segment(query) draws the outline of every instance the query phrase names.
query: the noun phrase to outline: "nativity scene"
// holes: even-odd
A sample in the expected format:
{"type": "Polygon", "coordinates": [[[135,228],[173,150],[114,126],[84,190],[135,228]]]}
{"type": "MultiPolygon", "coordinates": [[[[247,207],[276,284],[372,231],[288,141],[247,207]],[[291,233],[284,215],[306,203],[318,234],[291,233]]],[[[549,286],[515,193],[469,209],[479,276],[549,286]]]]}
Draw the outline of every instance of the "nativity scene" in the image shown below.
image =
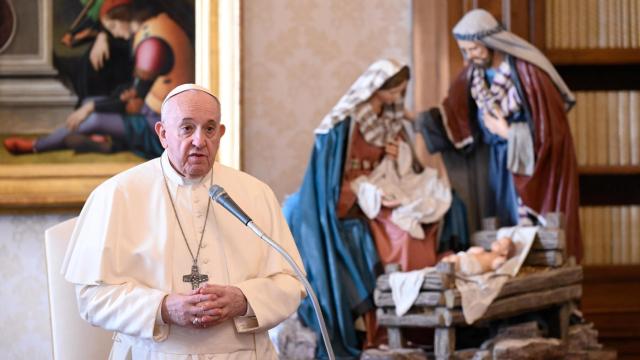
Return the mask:
{"type": "Polygon", "coordinates": [[[640,1],[440,1],[347,1],[81,0],[70,5],[58,0],[0,1],[0,135],[3,145],[0,151],[0,226],[4,231],[2,263],[6,313],[0,317],[6,324],[20,324],[11,314],[47,313],[44,328],[29,314],[16,329],[1,332],[7,340],[0,349],[8,358],[36,358],[183,359],[630,359],[640,356],[640,283],[640,194],[637,180],[640,173],[640,1]],[[24,26],[27,16],[40,19],[28,35],[24,26]]]}

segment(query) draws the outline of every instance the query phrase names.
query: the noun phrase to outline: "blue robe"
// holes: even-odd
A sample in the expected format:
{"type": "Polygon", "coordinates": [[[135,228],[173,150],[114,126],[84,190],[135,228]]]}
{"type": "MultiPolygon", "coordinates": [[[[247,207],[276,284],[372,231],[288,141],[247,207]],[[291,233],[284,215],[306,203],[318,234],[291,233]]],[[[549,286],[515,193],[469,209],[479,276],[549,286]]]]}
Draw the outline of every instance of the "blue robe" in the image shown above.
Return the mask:
{"type": "MultiPolygon", "coordinates": [[[[507,140],[489,131],[484,124],[482,113],[478,110],[477,115],[478,125],[482,135],[482,139],[486,144],[490,146],[488,163],[489,175],[489,183],[494,199],[490,204],[489,214],[498,217],[500,226],[508,226],[518,224],[518,198],[511,172],[507,167],[507,150],[508,144],[507,140]]],[[[519,112],[510,116],[506,119],[509,124],[517,122],[527,122],[523,112],[519,112]]],[[[496,72],[493,68],[486,69],[485,78],[488,84],[491,84],[496,72]]]]}
{"type": "MultiPolygon", "coordinates": [[[[338,219],[336,212],[342,177],[343,164],[348,141],[350,120],[346,120],[339,123],[326,134],[320,134],[316,136],[313,152],[300,190],[287,199],[283,210],[304,263],[308,279],[318,296],[321,307],[330,335],[335,354],[340,357],[357,357],[361,351],[361,345],[354,326],[354,320],[359,316],[374,308],[371,295],[375,287],[376,275],[375,267],[379,267],[379,259],[367,224],[364,219],[338,219]]],[[[320,334],[319,328],[310,299],[306,297],[297,312],[304,324],[320,334]]],[[[326,357],[326,352],[320,340],[317,355],[320,359],[326,357]]]]}

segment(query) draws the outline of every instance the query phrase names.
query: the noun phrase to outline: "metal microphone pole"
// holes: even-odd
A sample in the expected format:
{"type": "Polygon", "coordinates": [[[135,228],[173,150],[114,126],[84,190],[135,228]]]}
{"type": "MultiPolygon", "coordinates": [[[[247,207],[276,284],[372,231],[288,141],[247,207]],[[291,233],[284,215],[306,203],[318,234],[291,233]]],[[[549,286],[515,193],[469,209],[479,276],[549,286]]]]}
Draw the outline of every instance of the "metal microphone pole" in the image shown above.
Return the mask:
{"type": "Polygon", "coordinates": [[[335,356],[330,341],[330,339],[322,313],[317,297],[310,284],[295,262],[287,252],[260,229],[251,219],[231,198],[221,186],[217,185],[210,186],[209,193],[211,199],[221,205],[250,229],[259,237],[283,256],[293,269],[297,277],[303,284],[307,292],[311,299],[316,316],[319,323],[323,340],[330,360],[335,360],[335,356]]]}
{"type": "Polygon", "coordinates": [[[317,297],[310,284],[295,262],[291,257],[280,245],[275,242],[260,229],[253,221],[249,221],[246,225],[259,237],[266,242],[286,259],[289,264],[294,270],[298,279],[302,282],[307,292],[311,299],[316,316],[320,326],[322,338],[330,360],[335,360],[335,356],[331,345],[329,335],[326,326],[317,297]]]}

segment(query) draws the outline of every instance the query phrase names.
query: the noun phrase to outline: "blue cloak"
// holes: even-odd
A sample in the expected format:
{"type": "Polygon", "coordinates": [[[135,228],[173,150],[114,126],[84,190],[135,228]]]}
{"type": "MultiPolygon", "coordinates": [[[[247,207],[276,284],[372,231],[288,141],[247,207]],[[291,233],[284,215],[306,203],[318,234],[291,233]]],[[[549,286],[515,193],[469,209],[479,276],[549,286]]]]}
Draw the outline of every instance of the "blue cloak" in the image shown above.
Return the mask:
{"type": "MultiPolygon", "coordinates": [[[[357,357],[361,351],[361,345],[354,326],[354,320],[359,316],[374,308],[371,295],[375,286],[375,267],[379,266],[379,259],[367,223],[360,219],[339,220],[336,213],[342,176],[343,164],[349,132],[350,121],[346,120],[339,123],[326,134],[317,134],[311,158],[300,189],[286,200],[283,210],[304,263],[308,279],[318,296],[321,307],[330,335],[336,357],[357,357]]],[[[298,314],[304,324],[320,334],[319,328],[310,299],[307,297],[299,307],[298,314]]],[[[326,357],[326,351],[320,340],[317,355],[320,359],[326,357]]]]}

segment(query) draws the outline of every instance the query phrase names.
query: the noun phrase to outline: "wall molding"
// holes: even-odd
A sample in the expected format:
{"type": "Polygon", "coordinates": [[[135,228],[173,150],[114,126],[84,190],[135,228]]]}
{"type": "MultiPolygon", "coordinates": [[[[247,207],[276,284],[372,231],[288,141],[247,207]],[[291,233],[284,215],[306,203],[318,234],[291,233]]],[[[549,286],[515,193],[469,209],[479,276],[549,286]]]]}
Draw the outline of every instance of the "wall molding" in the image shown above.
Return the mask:
{"type": "Polygon", "coordinates": [[[221,104],[222,116],[222,122],[226,128],[226,132],[221,141],[217,159],[223,164],[237,169],[241,169],[241,138],[240,95],[240,1],[196,0],[196,82],[210,89],[217,94],[221,104]]]}
{"type": "MultiPolygon", "coordinates": [[[[37,54],[2,54],[0,57],[0,73],[3,75],[56,75],[57,73],[54,67],[52,58],[53,50],[52,36],[53,30],[53,15],[52,0],[37,0],[38,6],[38,22],[32,22],[38,24],[39,41],[37,54]]],[[[28,23],[26,19],[17,18],[16,22],[28,23]]]]}

